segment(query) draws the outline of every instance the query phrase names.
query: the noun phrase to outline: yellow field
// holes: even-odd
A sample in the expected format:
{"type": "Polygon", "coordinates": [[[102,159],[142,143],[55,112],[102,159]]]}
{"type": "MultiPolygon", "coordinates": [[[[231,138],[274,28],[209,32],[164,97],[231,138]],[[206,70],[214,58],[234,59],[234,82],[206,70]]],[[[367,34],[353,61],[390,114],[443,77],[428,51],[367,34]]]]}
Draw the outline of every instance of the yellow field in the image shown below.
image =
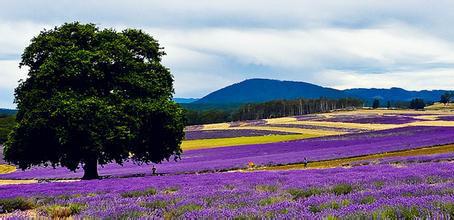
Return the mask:
{"type": "Polygon", "coordinates": [[[425,107],[426,110],[441,110],[445,111],[454,110],[454,104],[452,103],[448,103],[450,104],[446,105],[442,103],[436,103],[430,106],[425,107]]]}
{"type": "Polygon", "coordinates": [[[242,127],[238,127],[230,128],[231,129],[246,129],[259,130],[274,131],[287,132],[305,134],[310,134],[318,136],[322,136],[335,135],[345,134],[346,132],[335,131],[316,129],[295,128],[283,127],[263,126],[246,126],[242,127]]]}
{"type": "Polygon", "coordinates": [[[220,147],[235,146],[239,146],[253,144],[261,144],[279,142],[295,140],[317,137],[320,135],[302,134],[295,135],[270,135],[264,136],[244,137],[226,138],[208,139],[204,139],[183,141],[182,146],[182,150],[188,150],[203,149],[220,147]]]}
{"type": "Polygon", "coordinates": [[[305,125],[320,126],[338,128],[348,128],[355,129],[374,130],[381,130],[402,127],[407,126],[404,124],[399,125],[393,124],[370,124],[358,123],[338,122],[317,121],[297,121],[293,122],[289,122],[288,124],[296,124],[305,125]]]}
{"type": "Polygon", "coordinates": [[[38,183],[38,180],[0,180],[0,185],[6,185],[21,184],[25,184],[38,183]]]}
{"type": "Polygon", "coordinates": [[[9,165],[4,164],[0,164],[0,174],[2,174],[11,173],[16,171],[16,167],[9,165]]]}
{"type": "Polygon", "coordinates": [[[427,155],[431,155],[445,153],[454,152],[454,144],[446,145],[433,147],[414,149],[401,151],[391,152],[376,154],[354,157],[350,158],[344,158],[332,160],[311,162],[308,164],[307,168],[304,168],[304,164],[297,164],[277,166],[260,168],[260,170],[284,170],[307,169],[311,169],[330,168],[348,165],[349,163],[366,160],[370,160],[386,158],[391,157],[410,156],[427,155]]]}

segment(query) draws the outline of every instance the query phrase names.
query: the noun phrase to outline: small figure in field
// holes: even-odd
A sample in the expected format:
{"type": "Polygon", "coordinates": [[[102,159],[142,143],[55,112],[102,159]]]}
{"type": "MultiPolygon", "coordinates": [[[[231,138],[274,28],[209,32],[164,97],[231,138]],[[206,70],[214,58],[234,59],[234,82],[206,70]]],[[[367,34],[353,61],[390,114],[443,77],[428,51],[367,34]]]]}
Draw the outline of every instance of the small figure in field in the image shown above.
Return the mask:
{"type": "Polygon", "coordinates": [[[251,161],[249,162],[248,163],[248,168],[251,169],[255,168],[255,164],[251,161]]]}
{"type": "Polygon", "coordinates": [[[156,170],[156,168],[153,164],[152,171],[152,175],[157,175],[156,170]]]}
{"type": "Polygon", "coordinates": [[[307,158],[305,157],[304,156],[303,165],[304,163],[304,168],[307,168],[308,162],[307,158]]]}

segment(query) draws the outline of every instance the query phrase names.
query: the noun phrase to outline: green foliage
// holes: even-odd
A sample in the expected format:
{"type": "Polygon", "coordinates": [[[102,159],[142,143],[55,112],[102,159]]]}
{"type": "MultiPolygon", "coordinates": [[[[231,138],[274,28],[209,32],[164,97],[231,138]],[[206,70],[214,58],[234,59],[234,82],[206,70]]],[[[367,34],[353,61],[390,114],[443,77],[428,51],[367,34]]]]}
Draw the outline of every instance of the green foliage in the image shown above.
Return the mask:
{"type": "Polygon", "coordinates": [[[48,164],[55,166],[61,165],[75,171],[82,162],[86,179],[97,177],[96,165],[112,162],[121,163],[128,159],[140,162],[160,162],[173,156],[178,157],[182,152],[180,145],[184,135],[184,124],[182,108],[172,101],[173,87],[173,78],[168,69],[161,64],[161,58],[165,53],[154,38],[140,30],[128,29],[118,32],[112,29],[99,29],[93,24],[67,23],[53,29],[43,31],[31,40],[31,44],[24,51],[20,65],[28,67],[28,77],[14,90],[18,109],[16,117],[18,124],[6,144],[4,151],[5,159],[25,169],[35,165],[48,164]]]}
{"type": "Polygon", "coordinates": [[[450,103],[452,99],[453,97],[454,99],[454,92],[445,92],[442,96],[441,94],[440,101],[441,103],[446,104],[450,103]]]}
{"type": "Polygon", "coordinates": [[[276,192],[278,190],[278,186],[274,185],[256,185],[255,188],[257,191],[268,192],[276,192]]]}
{"type": "Polygon", "coordinates": [[[169,203],[163,200],[156,200],[152,202],[147,202],[141,203],[141,206],[149,209],[153,211],[154,210],[161,209],[165,209],[167,206],[168,204],[169,203]]]}
{"type": "Polygon", "coordinates": [[[290,189],[286,191],[292,196],[293,200],[297,200],[301,198],[305,198],[316,195],[320,195],[323,191],[317,188],[299,189],[298,189],[294,188],[296,189],[290,189]]]}
{"type": "Polygon", "coordinates": [[[380,107],[380,103],[379,99],[374,99],[373,101],[372,108],[375,109],[379,108],[380,107]]]}
{"type": "Polygon", "coordinates": [[[375,202],[376,201],[375,197],[368,195],[370,196],[363,197],[360,202],[362,204],[371,204],[375,202]]]}
{"type": "Polygon", "coordinates": [[[313,204],[309,206],[309,210],[314,213],[321,212],[326,209],[338,210],[339,209],[346,206],[350,205],[350,200],[346,200],[346,199],[339,202],[335,201],[331,201],[326,203],[318,204],[313,204]]]}
{"type": "Polygon", "coordinates": [[[177,187],[168,187],[170,188],[166,188],[164,191],[165,194],[171,194],[175,193],[180,189],[177,187]]]}
{"type": "Polygon", "coordinates": [[[436,202],[435,207],[438,207],[441,211],[442,212],[446,214],[451,218],[449,219],[454,219],[454,203],[452,202],[436,202]]]}
{"type": "Polygon", "coordinates": [[[330,190],[335,194],[338,195],[345,195],[351,192],[352,192],[353,188],[350,184],[339,184],[335,186],[330,190]]]}
{"type": "Polygon", "coordinates": [[[410,102],[410,107],[408,108],[418,110],[423,109],[426,105],[423,99],[415,98],[417,99],[412,99],[410,102]]]}
{"type": "Polygon", "coordinates": [[[418,209],[418,207],[414,207],[414,206],[410,207],[398,206],[396,207],[386,207],[381,210],[377,211],[377,215],[380,216],[380,219],[426,219],[426,217],[428,217],[427,213],[423,210],[418,209]]]}
{"type": "Polygon", "coordinates": [[[21,210],[21,211],[35,208],[36,207],[36,203],[33,200],[19,197],[14,198],[0,199],[0,213],[4,213],[11,212],[17,210],[21,210]]]}
{"type": "Polygon", "coordinates": [[[311,99],[281,100],[271,101],[260,103],[240,104],[233,104],[229,106],[213,104],[205,108],[199,106],[204,104],[188,104],[182,105],[185,109],[185,116],[187,125],[202,124],[236,121],[241,120],[250,120],[280,117],[324,112],[335,109],[362,107],[362,101],[357,99],[344,98],[340,99],[329,99],[322,98],[318,99],[311,99]]]}
{"type": "Polygon", "coordinates": [[[45,207],[41,207],[40,209],[48,216],[54,219],[66,218],[80,213],[86,206],[87,205],[76,203],[72,203],[64,206],[58,205],[53,205],[45,207]]]}
{"type": "Polygon", "coordinates": [[[15,120],[15,116],[0,116],[0,144],[6,141],[8,137],[9,133],[11,133],[11,132],[16,124],[15,120]]]}
{"type": "Polygon", "coordinates": [[[282,197],[270,197],[266,198],[259,200],[258,204],[261,206],[265,206],[273,204],[280,202],[284,200],[282,197]]]}
{"type": "Polygon", "coordinates": [[[174,219],[179,218],[187,212],[200,210],[200,209],[204,208],[200,205],[196,204],[185,204],[187,205],[183,205],[169,211],[164,214],[164,218],[167,219],[174,219]]]}
{"type": "Polygon", "coordinates": [[[156,189],[152,188],[149,188],[144,190],[130,191],[121,193],[121,196],[125,198],[142,197],[146,196],[155,195],[157,193],[156,189]]]}

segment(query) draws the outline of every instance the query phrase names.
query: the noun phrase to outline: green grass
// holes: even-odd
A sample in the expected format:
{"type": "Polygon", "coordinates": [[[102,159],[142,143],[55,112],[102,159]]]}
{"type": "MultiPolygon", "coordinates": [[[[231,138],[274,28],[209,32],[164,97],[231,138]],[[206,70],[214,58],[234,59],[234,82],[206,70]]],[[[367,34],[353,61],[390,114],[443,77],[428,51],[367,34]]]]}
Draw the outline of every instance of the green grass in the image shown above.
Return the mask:
{"type": "Polygon", "coordinates": [[[193,140],[183,141],[182,146],[182,150],[191,150],[200,149],[221,147],[232,146],[237,146],[253,144],[261,144],[279,142],[295,140],[317,137],[319,135],[307,134],[296,134],[294,135],[275,135],[263,136],[245,137],[225,138],[211,139],[207,139],[193,140]]]}
{"type": "Polygon", "coordinates": [[[6,141],[8,135],[16,124],[15,120],[15,116],[10,116],[6,117],[0,117],[0,144],[6,141]]]}
{"type": "Polygon", "coordinates": [[[154,195],[157,193],[156,189],[152,188],[149,188],[144,190],[130,191],[122,193],[121,194],[122,197],[125,198],[129,198],[140,197],[154,195]]]}

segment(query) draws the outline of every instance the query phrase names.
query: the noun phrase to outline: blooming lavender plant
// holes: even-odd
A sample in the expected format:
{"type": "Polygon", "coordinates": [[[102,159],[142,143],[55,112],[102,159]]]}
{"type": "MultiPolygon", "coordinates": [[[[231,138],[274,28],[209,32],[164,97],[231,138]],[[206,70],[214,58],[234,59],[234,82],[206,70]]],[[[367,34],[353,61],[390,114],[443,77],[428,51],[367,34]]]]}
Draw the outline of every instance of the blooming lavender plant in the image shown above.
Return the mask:
{"type": "Polygon", "coordinates": [[[261,130],[245,129],[228,129],[224,130],[206,130],[190,131],[186,131],[185,134],[185,138],[186,140],[209,139],[221,138],[242,137],[258,136],[275,135],[282,135],[297,134],[297,133],[278,131],[261,130]]]}
{"type": "MultiPolygon", "coordinates": [[[[40,211],[50,206],[67,207],[72,204],[79,204],[80,212],[72,216],[78,218],[188,218],[192,219],[209,218],[290,218],[319,219],[331,217],[340,218],[372,218],[376,216],[383,218],[449,218],[451,208],[454,203],[453,191],[454,185],[454,163],[425,163],[399,168],[387,165],[364,166],[347,169],[339,168],[320,170],[232,173],[218,173],[197,175],[191,174],[184,175],[125,178],[83,181],[68,183],[49,183],[0,186],[0,202],[19,197],[33,200],[40,211]]],[[[24,212],[16,212],[9,215],[11,218],[24,216],[24,212]]],[[[49,213],[38,213],[45,216],[49,213]]]]}

